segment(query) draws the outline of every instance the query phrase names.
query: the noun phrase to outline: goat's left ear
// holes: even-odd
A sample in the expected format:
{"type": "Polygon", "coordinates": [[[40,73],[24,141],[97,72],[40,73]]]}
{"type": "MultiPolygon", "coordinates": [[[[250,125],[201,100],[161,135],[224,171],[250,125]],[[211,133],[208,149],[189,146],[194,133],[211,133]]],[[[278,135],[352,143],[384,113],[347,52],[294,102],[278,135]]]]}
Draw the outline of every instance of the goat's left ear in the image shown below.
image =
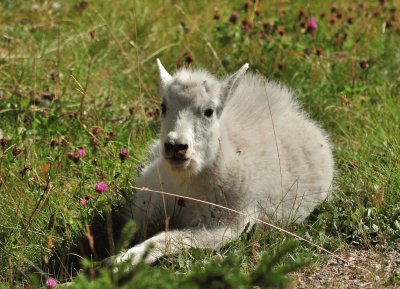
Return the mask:
{"type": "Polygon", "coordinates": [[[227,99],[236,89],[242,77],[248,69],[250,64],[246,63],[237,71],[226,79],[223,84],[223,90],[221,96],[221,102],[222,106],[227,99]]]}

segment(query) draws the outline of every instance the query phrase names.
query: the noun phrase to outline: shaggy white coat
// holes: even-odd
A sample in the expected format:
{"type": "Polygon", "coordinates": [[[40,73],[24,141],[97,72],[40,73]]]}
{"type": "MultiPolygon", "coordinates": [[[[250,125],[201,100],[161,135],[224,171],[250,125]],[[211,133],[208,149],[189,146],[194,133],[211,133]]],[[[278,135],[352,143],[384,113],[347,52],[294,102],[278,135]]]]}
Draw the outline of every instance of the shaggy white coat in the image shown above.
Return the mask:
{"type": "Polygon", "coordinates": [[[161,137],[151,150],[150,162],[137,182],[137,186],[199,199],[231,208],[244,213],[246,217],[213,206],[145,191],[137,191],[128,216],[136,221],[140,229],[138,235],[142,242],[116,257],[117,261],[129,260],[135,265],[142,257],[150,244],[153,248],[146,258],[146,262],[152,262],[164,255],[192,246],[202,248],[217,248],[238,237],[248,222],[252,223],[256,217],[278,225],[303,221],[317,205],[327,198],[331,187],[334,170],[334,165],[331,148],[326,134],[299,106],[291,91],[279,84],[263,80],[260,76],[247,72],[247,64],[225,80],[219,80],[204,70],[181,69],[171,77],[158,60],[161,83],[161,91],[165,113],[162,117],[161,137]],[[175,162],[167,157],[164,148],[166,142],[188,144],[185,161],[175,162]],[[208,118],[204,112],[211,109],[214,113],[208,118]]]}

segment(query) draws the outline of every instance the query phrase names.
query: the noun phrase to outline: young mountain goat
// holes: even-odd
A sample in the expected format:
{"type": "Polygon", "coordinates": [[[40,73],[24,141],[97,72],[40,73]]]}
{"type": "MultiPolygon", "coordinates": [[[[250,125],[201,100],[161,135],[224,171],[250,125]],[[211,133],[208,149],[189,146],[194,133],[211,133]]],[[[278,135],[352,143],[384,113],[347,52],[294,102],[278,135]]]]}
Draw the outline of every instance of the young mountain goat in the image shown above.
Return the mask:
{"type": "Polygon", "coordinates": [[[288,89],[278,84],[265,81],[255,74],[247,73],[248,63],[223,81],[219,80],[204,70],[181,69],[171,76],[157,59],[161,82],[162,110],[161,140],[155,144],[150,157],[151,163],[145,168],[136,186],[198,199],[217,204],[242,212],[241,215],[210,205],[182,198],[169,196],[147,191],[138,191],[128,213],[139,225],[138,239],[144,241],[115,257],[117,262],[129,260],[133,265],[140,260],[149,245],[153,246],[145,261],[152,262],[164,255],[192,246],[202,248],[217,248],[238,237],[248,222],[253,223],[255,218],[278,224],[303,221],[316,206],[328,196],[332,181],[334,168],[331,147],[324,132],[301,109],[288,89]]]}

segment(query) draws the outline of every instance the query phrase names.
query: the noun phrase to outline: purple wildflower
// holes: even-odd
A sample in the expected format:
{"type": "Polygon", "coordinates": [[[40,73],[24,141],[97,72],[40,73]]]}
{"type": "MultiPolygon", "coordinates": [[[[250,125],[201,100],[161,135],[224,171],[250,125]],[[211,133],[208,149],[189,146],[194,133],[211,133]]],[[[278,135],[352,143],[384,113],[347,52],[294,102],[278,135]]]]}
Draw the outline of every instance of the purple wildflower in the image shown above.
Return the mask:
{"type": "Polygon", "coordinates": [[[194,58],[192,53],[189,51],[185,53],[185,56],[184,54],[186,64],[190,65],[191,64],[194,62],[194,58]]]}
{"type": "Polygon", "coordinates": [[[46,280],[45,286],[47,287],[45,288],[53,289],[57,288],[58,285],[56,280],[54,278],[50,277],[46,280]]]}
{"type": "Polygon", "coordinates": [[[96,136],[97,136],[101,135],[103,131],[102,128],[101,128],[98,126],[93,126],[91,129],[92,134],[96,136]]]}
{"type": "Polygon", "coordinates": [[[248,31],[251,27],[252,26],[248,19],[247,18],[243,20],[241,24],[241,26],[244,31],[248,31]]]}
{"type": "Polygon", "coordinates": [[[360,68],[363,69],[367,69],[368,67],[369,66],[367,61],[366,60],[362,60],[359,64],[360,68]]]}
{"type": "Polygon", "coordinates": [[[127,159],[128,155],[128,149],[126,148],[122,148],[121,150],[120,148],[119,157],[122,161],[123,161],[127,159]]]}
{"type": "Polygon", "coordinates": [[[8,144],[8,139],[4,137],[0,139],[0,144],[2,147],[6,147],[8,144]]]}
{"type": "Polygon", "coordinates": [[[333,3],[331,6],[331,12],[333,13],[337,11],[338,7],[337,3],[333,3]]]}
{"type": "Polygon", "coordinates": [[[304,10],[300,10],[299,13],[299,17],[298,15],[299,19],[299,20],[303,20],[305,18],[306,14],[304,10]]]}
{"type": "Polygon", "coordinates": [[[17,156],[23,152],[24,150],[25,152],[25,148],[23,147],[18,146],[14,146],[12,150],[12,154],[15,156],[17,156]]]}
{"type": "Polygon", "coordinates": [[[80,158],[79,154],[78,154],[74,152],[69,152],[68,154],[68,158],[74,162],[74,163],[78,163],[80,159],[80,158]]]}
{"type": "Polygon", "coordinates": [[[307,31],[313,34],[315,34],[318,28],[317,22],[315,18],[311,16],[307,26],[307,31]]]}
{"type": "Polygon", "coordinates": [[[86,207],[88,203],[89,199],[87,198],[82,198],[84,199],[80,199],[80,204],[83,206],[81,207],[86,207]]]}
{"type": "Polygon", "coordinates": [[[82,147],[79,147],[77,151],[77,155],[82,158],[86,156],[86,152],[85,148],[81,146],[82,147]]]}
{"type": "Polygon", "coordinates": [[[232,12],[231,17],[230,15],[229,21],[234,24],[236,23],[238,17],[238,13],[236,12],[232,12]]]}
{"type": "Polygon", "coordinates": [[[98,183],[95,186],[95,191],[99,193],[103,193],[107,192],[108,188],[108,186],[106,182],[102,181],[98,183]]]}
{"type": "Polygon", "coordinates": [[[93,40],[97,40],[97,34],[95,30],[91,31],[89,33],[91,37],[93,40]]]}

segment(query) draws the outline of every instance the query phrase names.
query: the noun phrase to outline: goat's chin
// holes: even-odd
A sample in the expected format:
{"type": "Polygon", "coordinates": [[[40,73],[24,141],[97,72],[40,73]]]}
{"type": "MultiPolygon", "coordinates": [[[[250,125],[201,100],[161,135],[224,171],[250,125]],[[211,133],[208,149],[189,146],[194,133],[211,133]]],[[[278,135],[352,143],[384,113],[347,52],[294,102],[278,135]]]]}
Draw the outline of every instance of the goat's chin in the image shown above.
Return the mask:
{"type": "Polygon", "coordinates": [[[169,169],[173,171],[176,171],[185,170],[190,166],[191,160],[192,159],[188,159],[170,158],[166,158],[165,156],[164,161],[164,162],[169,169]]]}
{"type": "Polygon", "coordinates": [[[171,158],[164,158],[164,162],[167,168],[172,172],[180,174],[194,175],[198,174],[201,170],[201,164],[194,158],[190,158],[186,160],[183,160],[171,158]]]}

